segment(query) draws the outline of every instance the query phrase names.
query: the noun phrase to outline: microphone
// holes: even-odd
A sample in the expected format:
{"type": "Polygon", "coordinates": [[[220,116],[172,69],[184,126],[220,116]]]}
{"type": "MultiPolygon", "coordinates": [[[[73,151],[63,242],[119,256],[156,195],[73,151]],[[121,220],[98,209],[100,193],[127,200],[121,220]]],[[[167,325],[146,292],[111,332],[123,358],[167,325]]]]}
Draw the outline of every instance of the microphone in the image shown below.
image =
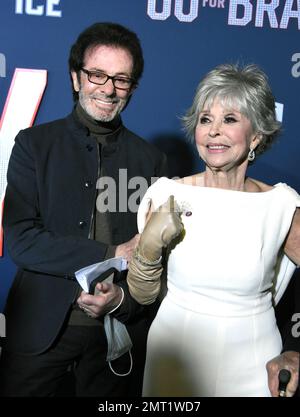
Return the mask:
{"type": "Polygon", "coordinates": [[[285,369],[281,369],[279,373],[279,384],[278,393],[278,397],[286,397],[286,389],[291,377],[291,373],[289,370],[285,369]]]}

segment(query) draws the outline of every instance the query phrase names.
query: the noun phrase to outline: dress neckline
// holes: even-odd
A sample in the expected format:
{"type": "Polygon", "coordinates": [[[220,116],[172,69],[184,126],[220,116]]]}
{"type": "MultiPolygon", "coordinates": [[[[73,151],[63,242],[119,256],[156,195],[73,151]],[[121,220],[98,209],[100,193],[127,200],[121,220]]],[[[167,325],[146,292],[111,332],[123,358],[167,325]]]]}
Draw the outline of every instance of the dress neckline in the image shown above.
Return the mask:
{"type": "Polygon", "coordinates": [[[191,184],[187,184],[183,182],[179,182],[173,179],[172,179],[165,177],[161,177],[171,182],[180,186],[189,187],[191,187],[195,189],[206,190],[210,190],[237,193],[245,195],[263,195],[271,193],[279,187],[284,186],[285,184],[281,182],[274,184],[271,189],[270,189],[266,191],[254,192],[226,189],[215,187],[200,186],[191,184]]]}

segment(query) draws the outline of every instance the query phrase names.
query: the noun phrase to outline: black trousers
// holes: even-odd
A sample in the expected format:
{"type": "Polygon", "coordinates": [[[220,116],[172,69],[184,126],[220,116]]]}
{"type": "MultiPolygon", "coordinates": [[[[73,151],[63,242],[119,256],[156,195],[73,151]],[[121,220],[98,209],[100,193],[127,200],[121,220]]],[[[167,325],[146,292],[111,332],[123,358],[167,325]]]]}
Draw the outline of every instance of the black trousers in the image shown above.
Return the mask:
{"type": "MultiPolygon", "coordinates": [[[[84,397],[139,396],[141,392],[143,371],[143,361],[138,360],[134,365],[134,371],[128,376],[116,376],[111,370],[106,360],[107,344],[103,326],[67,326],[54,346],[42,354],[29,356],[12,353],[3,350],[0,359],[0,397],[40,397],[64,395],[74,395],[84,397]],[[64,384],[64,391],[60,390],[64,384]],[[75,379],[69,377],[73,374],[75,379]]],[[[126,373],[130,366],[130,358],[128,352],[113,362],[113,369],[119,373],[126,373]]],[[[133,361],[136,353],[132,351],[133,361]]]]}

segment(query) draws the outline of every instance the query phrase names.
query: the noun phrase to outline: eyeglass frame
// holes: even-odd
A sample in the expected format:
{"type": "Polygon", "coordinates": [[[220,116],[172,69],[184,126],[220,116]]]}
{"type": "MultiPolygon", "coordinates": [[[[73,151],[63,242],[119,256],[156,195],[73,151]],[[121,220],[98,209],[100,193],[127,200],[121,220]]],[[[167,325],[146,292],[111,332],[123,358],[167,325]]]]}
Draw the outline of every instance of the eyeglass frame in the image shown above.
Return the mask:
{"type": "Polygon", "coordinates": [[[108,80],[112,80],[113,85],[116,89],[124,91],[131,91],[138,86],[138,85],[137,81],[133,79],[128,77],[122,79],[125,79],[131,82],[133,84],[128,88],[124,88],[116,87],[115,84],[115,79],[118,78],[123,78],[121,77],[116,75],[114,76],[110,76],[104,72],[99,70],[90,71],[85,68],[83,68],[82,66],[81,71],[86,74],[89,82],[96,85],[104,85],[106,84],[108,80]],[[96,83],[90,80],[91,73],[92,74],[96,74],[94,73],[98,73],[106,76],[106,80],[102,83],[96,83]]]}

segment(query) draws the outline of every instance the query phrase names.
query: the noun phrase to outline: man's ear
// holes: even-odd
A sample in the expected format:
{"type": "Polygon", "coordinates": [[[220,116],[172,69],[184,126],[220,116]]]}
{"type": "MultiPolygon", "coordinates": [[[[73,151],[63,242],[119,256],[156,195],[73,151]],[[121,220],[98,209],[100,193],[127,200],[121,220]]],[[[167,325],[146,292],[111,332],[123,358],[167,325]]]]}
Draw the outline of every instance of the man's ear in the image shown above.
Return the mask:
{"type": "Polygon", "coordinates": [[[75,71],[71,71],[71,75],[73,83],[73,87],[76,92],[79,92],[80,88],[80,84],[77,73],[75,71]]]}

